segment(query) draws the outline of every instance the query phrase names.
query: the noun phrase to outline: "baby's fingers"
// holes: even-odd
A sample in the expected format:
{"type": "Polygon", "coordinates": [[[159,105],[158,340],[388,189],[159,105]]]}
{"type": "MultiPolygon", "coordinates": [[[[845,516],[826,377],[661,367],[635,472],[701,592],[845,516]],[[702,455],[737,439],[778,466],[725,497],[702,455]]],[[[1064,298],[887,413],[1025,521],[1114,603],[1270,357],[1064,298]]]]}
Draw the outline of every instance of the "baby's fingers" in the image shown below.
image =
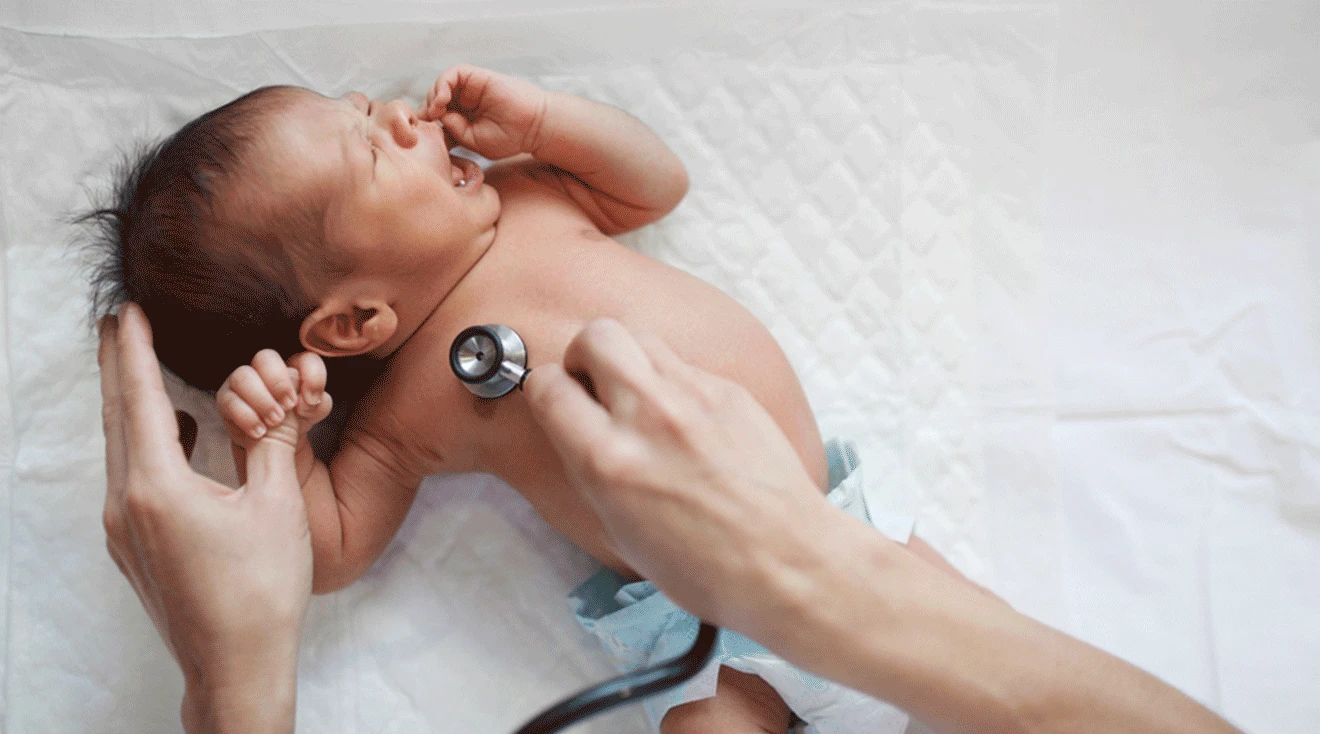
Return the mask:
{"type": "Polygon", "coordinates": [[[472,124],[464,115],[458,112],[446,112],[441,110],[437,119],[443,127],[447,136],[457,144],[470,149],[475,149],[476,143],[473,135],[472,124]]]}
{"type": "Polygon", "coordinates": [[[260,439],[267,431],[265,424],[252,407],[231,388],[234,375],[218,391],[216,398],[217,408],[224,422],[232,440],[236,443],[242,442],[245,437],[254,440],[260,439]]]}
{"type": "Polygon", "coordinates": [[[329,408],[323,405],[330,397],[325,391],[327,373],[324,361],[319,355],[309,352],[303,352],[292,357],[288,363],[288,368],[297,379],[300,402],[298,411],[300,416],[318,421],[328,414],[329,408]]]}
{"type": "Polygon", "coordinates": [[[437,78],[427,96],[421,115],[423,119],[436,120],[443,114],[452,99],[453,91],[451,85],[454,81],[451,73],[453,69],[437,78]]]}
{"type": "MultiPolygon", "coordinates": [[[[254,367],[245,365],[235,370],[230,376],[226,384],[237,400],[243,403],[269,428],[277,427],[284,419],[285,411],[276,400],[262,375],[254,367]]],[[[291,380],[285,367],[281,364],[281,379],[289,383],[291,392],[291,380]]],[[[228,406],[222,405],[221,409],[232,408],[237,416],[242,413],[232,401],[228,406]]]]}
{"type": "Polygon", "coordinates": [[[283,411],[291,410],[297,405],[298,395],[292,380],[279,353],[271,349],[263,349],[254,356],[251,364],[260,376],[266,389],[282,409],[278,414],[262,412],[270,426],[278,425],[283,419],[283,411]]]}
{"type": "Polygon", "coordinates": [[[321,356],[311,352],[302,352],[292,357],[288,362],[288,369],[296,371],[301,401],[311,405],[317,405],[325,389],[327,377],[327,373],[324,361],[321,356]]]}

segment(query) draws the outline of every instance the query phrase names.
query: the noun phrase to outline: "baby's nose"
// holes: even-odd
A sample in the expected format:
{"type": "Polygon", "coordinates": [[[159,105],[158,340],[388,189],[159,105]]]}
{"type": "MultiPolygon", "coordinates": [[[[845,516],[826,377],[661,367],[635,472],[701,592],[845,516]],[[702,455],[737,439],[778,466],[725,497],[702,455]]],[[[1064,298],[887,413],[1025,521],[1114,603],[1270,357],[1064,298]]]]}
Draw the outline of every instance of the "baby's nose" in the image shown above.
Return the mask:
{"type": "Polygon", "coordinates": [[[399,144],[405,147],[410,147],[417,143],[417,133],[415,129],[418,123],[418,119],[415,111],[410,104],[402,100],[393,100],[386,105],[385,115],[390,124],[390,129],[399,144]]]}
{"type": "Polygon", "coordinates": [[[401,99],[397,99],[387,103],[387,113],[392,117],[396,116],[411,125],[417,124],[418,120],[416,113],[412,106],[407,102],[401,99]]]}

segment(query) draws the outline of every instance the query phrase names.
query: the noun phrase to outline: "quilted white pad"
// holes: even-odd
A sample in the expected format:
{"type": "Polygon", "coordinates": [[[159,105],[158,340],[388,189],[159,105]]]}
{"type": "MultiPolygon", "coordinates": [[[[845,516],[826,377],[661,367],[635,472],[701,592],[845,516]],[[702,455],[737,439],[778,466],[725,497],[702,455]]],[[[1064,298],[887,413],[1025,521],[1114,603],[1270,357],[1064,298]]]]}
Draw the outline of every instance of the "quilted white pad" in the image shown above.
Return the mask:
{"type": "MultiPolygon", "coordinates": [[[[769,326],[797,368],[825,432],[858,440],[871,476],[886,478],[874,501],[919,515],[919,533],[1020,608],[1130,657],[1260,731],[1315,731],[1320,713],[1301,692],[1320,689],[1320,622],[1312,619],[1320,534],[1312,524],[1320,451],[1297,442],[1320,413],[1307,368],[1320,367],[1316,301],[1295,285],[1315,264],[1315,219],[1278,217],[1217,249],[1173,249],[1160,268],[1122,267],[1161,249],[1165,229],[1206,215],[1203,207],[1157,217],[1133,203],[1119,226],[1103,203],[1139,199],[1129,188],[1157,160],[1176,170],[1259,123],[1242,116],[1196,116],[1198,137],[1171,133],[1197,101],[1238,98],[1239,88],[1142,73],[1182,58],[1221,58],[1220,79],[1235,67],[1304,79],[1287,54],[1320,46],[1305,39],[1205,46],[1215,16],[1189,4],[1202,32],[1166,38],[1187,20],[1171,10],[1136,28],[1105,28],[1110,9],[1060,13],[1054,2],[657,3],[628,8],[577,0],[537,3],[464,0],[375,3],[142,2],[102,19],[82,4],[17,0],[0,15],[0,201],[5,359],[0,366],[0,639],[2,731],[170,731],[178,726],[179,677],[132,593],[104,553],[99,517],[104,486],[95,363],[82,281],[62,217],[88,203],[86,188],[103,189],[119,146],[164,132],[252,87],[270,82],[419,99],[439,70],[463,60],[619,105],[653,127],[688,164],[693,191],[673,215],[624,241],[726,289],[769,326]],[[1132,366],[1148,341],[1190,333],[1194,352],[1175,375],[1225,372],[1243,392],[1151,407],[1151,376],[1132,366]],[[1284,505],[1192,502],[1220,464],[1283,480],[1284,505]],[[1160,293],[1200,306],[1211,299],[1182,286],[1213,263],[1223,303],[1252,304],[1235,270],[1242,264],[1276,291],[1242,314],[1170,309],[1160,293]],[[1284,632],[1251,627],[1258,606],[1231,594],[1256,577],[1253,593],[1284,632]],[[1183,409],[1208,418],[1192,432],[1142,417],[1183,409]],[[1215,440],[1217,410],[1248,417],[1235,435],[1215,440]],[[1129,59],[1120,87],[1110,87],[1113,58],[1129,59]],[[1049,113],[1056,86],[1066,101],[1054,126],[1049,113]],[[1178,91],[1191,100],[1179,111],[1160,104],[1178,91]],[[1221,335],[1233,349],[1195,351],[1221,335]],[[1136,154],[1130,140],[1164,135],[1136,154]],[[1121,621],[1135,608],[1155,624],[1121,621]]],[[[610,674],[608,664],[568,615],[564,595],[594,567],[504,485],[488,476],[431,478],[395,542],[359,584],[313,603],[301,663],[300,732],[506,731],[561,694],[610,674]]],[[[203,420],[197,463],[220,475],[231,471],[215,413],[198,395],[175,389],[176,401],[203,420]]],[[[1320,91],[1282,86],[1261,91],[1262,119],[1311,119],[1320,91]]],[[[642,732],[641,715],[622,710],[581,730],[642,732]]],[[[1143,195],[1166,206],[1176,199],[1161,168],[1143,195]]],[[[1316,151],[1304,125],[1281,162],[1316,151]]],[[[1303,197],[1320,183],[1291,178],[1275,194],[1303,197]]],[[[1253,169],[1247,154],[1225,160],[1218,174],[1253,169]]],[[[1218,198],[1228,212],[1244,195],[1230,189],[1218,198]]],[[[1145,18],[1135,3],[1121,18],[1145,18]]]]}

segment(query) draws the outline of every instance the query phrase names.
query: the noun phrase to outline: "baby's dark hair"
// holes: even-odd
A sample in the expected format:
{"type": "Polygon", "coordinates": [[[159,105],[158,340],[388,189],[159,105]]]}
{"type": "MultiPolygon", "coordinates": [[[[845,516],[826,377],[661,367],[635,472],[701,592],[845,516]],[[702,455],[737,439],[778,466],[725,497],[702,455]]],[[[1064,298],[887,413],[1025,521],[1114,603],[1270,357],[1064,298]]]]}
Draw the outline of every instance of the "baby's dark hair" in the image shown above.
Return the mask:
{"type": "Polygon", "coordinates": [[[262,348],[274,348],[286,358],[301,350],[298,337],[300,323],[313,309],[296,276],[286,232],[314,232],[315,212],[256,211],[239,192],[239,173],[260,151],[258,137],[260,128],[285,101],[288,87],[263,87],[195,119],[164,140],[127,156],[116,172],[111,201],[76,218],[85,228],[91,261],[92,315],[97,319],[128,299],[140,304],[152,324],[156,351],[162,363],[191,386],[215,391],[235,368],[248,362],[262,348]]]}

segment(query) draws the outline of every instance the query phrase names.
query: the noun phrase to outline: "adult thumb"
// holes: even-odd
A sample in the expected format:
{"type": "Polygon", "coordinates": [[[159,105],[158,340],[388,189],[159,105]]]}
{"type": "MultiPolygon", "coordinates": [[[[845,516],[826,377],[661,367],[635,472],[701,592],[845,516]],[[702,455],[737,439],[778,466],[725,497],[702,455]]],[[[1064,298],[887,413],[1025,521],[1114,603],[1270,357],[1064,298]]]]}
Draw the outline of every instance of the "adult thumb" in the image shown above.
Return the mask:
{"type": "Polygon", "coordinates": [[[289,411],[280,425],[268,431],[246,454],[246,488],[250,491],[284,491],[299,492],[295,455],[299,434],[299,419],[293,411],[289,411]]]}

